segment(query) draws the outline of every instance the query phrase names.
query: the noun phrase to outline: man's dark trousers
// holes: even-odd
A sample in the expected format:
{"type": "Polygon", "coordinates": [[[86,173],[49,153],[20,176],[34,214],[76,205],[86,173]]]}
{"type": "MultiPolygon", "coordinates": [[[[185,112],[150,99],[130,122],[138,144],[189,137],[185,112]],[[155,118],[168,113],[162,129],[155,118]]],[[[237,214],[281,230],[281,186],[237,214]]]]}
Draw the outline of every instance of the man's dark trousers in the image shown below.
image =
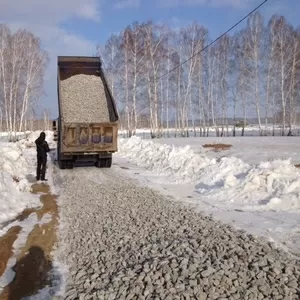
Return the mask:
{"type": "Polygon", "coordinates": [[[39,180],[42,179],[40,180],[45,180],[46,167],[47,163],[47,157],[45,157],[37,156],[37,178],[35,179],[39,180]]]}

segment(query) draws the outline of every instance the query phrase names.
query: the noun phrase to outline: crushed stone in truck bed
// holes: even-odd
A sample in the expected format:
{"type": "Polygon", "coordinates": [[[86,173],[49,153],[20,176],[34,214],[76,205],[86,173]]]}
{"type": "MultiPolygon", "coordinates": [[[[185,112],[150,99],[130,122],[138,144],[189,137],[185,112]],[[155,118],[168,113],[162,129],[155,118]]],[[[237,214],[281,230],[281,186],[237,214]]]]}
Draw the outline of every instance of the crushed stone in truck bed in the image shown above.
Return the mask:
{"type": "Polygon", "coordinates": [[[92,75],[78,74],[80,75],[75,75],[67,79],[61,81],[60,86],[60,93],[62,109],[62,114],[65,122],[70,123],[91,123],[110,122],[110,118],[108,104],[109,99],[107,99],[104,86],[101,77],[92,75]]]}

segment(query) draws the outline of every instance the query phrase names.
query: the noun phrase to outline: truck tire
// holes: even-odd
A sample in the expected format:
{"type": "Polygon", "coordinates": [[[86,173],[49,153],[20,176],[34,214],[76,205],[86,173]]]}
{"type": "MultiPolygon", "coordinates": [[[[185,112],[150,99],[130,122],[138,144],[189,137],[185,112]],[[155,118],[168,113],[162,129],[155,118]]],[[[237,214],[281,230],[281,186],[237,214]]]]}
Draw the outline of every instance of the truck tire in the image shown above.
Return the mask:
{"type": "Polygon", "coordinates": [[[57,157],[58,165],[60,169],[64,169],[66,168],[65,161],[64,162],[61,158],[60,145],[60,137],[57,142],[57,157]]]}
{"type": "Polygon", "coordinates": [[[98,168],[110,168],[112,164],[112,157],[107,157],[109,158],[100,158],[96,161],[95,166],[98,168]]]}
{"type": "Polygon", "coordinates": [[[95,164],[96,167],[99,168],[104,168],[105,166],[105,159],[102,158],[101,160],[101,158],[97,160],[95,164]]]}
{"type": "Polygon", "coordinates": [[[112,162],[112,157],[108,157],[110,158],[106,158],[105,161],[105,167],[107,168],[111,168],[112,162]]]}
{"type": "Polygon", "coordinates": [[[73,161],[67,161],[65,162],[66,164],[66,168],[69,169],[73,169],[74,165],[73,161]]]}
{"type": "Polygon", "coordinates": [[[59,160],[58,163],[60,169],[66,169],[66,161],[62,160],[59,160]]]}

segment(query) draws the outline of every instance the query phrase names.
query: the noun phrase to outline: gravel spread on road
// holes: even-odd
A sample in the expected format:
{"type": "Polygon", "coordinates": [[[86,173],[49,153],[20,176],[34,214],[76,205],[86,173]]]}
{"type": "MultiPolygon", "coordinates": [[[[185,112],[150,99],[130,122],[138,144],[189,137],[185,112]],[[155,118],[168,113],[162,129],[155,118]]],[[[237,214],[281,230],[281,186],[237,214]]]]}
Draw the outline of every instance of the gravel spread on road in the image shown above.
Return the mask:
{"type": "Polygon", "coordinates": [[[196,299],[200,300],[247,299],[257,300],[262,299],[300,299],[300,263],[287,253],[277,249],[271,244],[257,239],[243,231],[235,230],[232,226],[216,221],[210,216],[199,214],[185,204],[171,201],[151,189],[140,186],[118,174],[117,169],[103,170],[91,168],[78,168],[73,170],[63,171],[63,184],[59,200],[61,221],[66,225],[60,234],[61,244],[66,247],[59,257],[61,262],[68,265],[70,271],[67,280],[65,299],[125,299],[196,299]]]}

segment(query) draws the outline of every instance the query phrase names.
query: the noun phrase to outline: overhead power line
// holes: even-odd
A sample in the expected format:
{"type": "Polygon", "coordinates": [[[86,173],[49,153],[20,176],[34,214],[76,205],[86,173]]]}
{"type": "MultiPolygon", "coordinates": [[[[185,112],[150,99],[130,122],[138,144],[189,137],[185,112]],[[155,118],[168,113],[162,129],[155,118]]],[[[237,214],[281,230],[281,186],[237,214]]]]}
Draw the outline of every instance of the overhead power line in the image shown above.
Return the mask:
{"type": "Polygon", "coordinates": [[[245,16],[232,26],[229,29],[214,40],[203,48],[198,52],[194,54],[190,57],[170,70],[159,77],[158,76],[158,80],[172,72],[183,65],[188,62],[196,56],[203,52],[204,51],[219,40],[228,33],[236,27],[246,19],[257,10],[265,4],[268,0],[266,0],[256,7],[245,16]]]}

